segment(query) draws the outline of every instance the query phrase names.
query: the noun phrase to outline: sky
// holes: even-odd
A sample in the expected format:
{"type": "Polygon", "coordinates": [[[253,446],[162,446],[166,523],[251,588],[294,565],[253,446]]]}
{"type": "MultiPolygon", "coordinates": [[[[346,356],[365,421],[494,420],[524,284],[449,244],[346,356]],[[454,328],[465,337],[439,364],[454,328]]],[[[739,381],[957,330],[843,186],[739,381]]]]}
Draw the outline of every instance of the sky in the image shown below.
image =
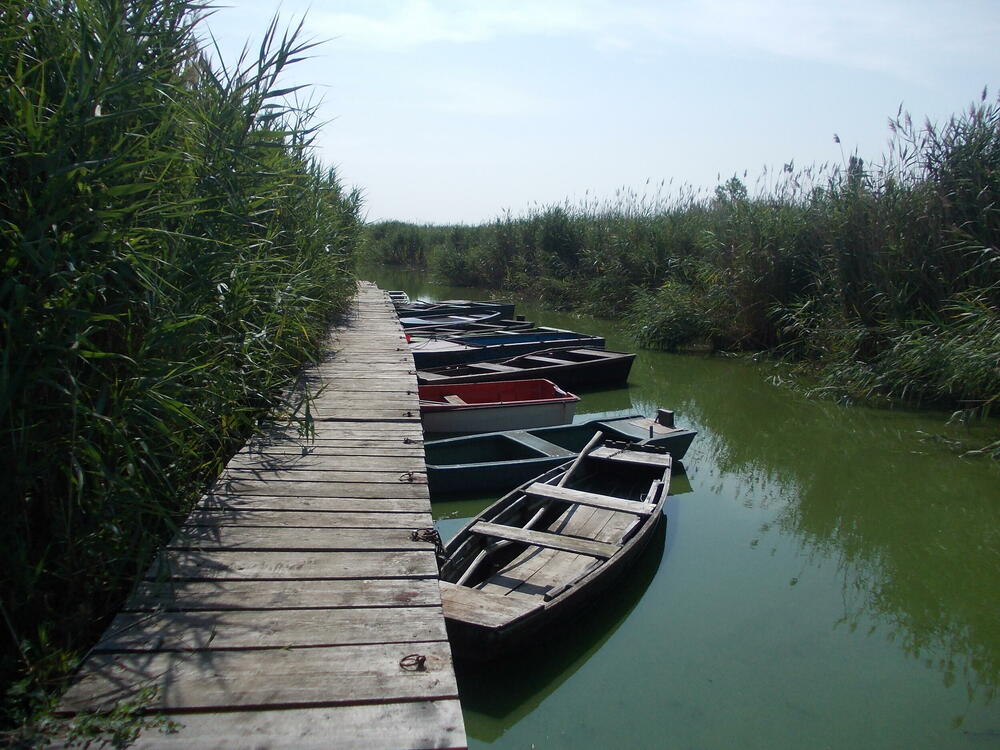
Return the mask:
{"type": "Polygon", "coordinates": [[[234,63],[245,44],[255,45],[276,12],[285,26],[304,20],[304,37],[322,43],[283,77],[285,85],[308,84],[323,126],[316,140],[321,160],[336,169],[344,184],[362,189],[366,219],[445,224],[486,222],[509,210],[517,216],[549,205],[612,201],[619,192],[653,198],[711,189],[735,174],[752,187],[790,162],[797,167],[843,164],[852,153],[877,163],[888,149],[889,121],[901,106],[917,122],[942,122],[978,101],[985,86],[994,98],[1000,87],[1000,0],[685,0],[654,2],[595,0],[284,0],[221,0],[224,4],[204,24],[228,65],[234,63]]]}

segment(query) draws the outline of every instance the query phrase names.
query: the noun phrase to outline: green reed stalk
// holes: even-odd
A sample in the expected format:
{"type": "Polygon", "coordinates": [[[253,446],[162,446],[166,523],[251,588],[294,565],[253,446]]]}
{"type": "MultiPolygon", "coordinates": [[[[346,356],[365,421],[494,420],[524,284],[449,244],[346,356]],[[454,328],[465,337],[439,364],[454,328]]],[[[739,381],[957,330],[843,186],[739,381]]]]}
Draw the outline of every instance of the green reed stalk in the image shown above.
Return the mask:
{"type": "Polygon", "coordinates": [[[354,281],[348,270],[358,227],[359,199],[310,156],[310,113],[287,106],[277,80],[285,68],[312,46],[299,40],[300,28],[281,35],[276,22],[267,29],[257,57],[246,55],[233,69],[218,68],[199,52],[196,21],[206,6],[190,0],[11,0],[0,13],[0,264],[0,436],[5,522],[0,530],[1,674],[8,688],[7,722],[23,720],[32,702],[54,687],[100,630],[160,543],[265,411],[280,404],[282,388],[299,364],[316,355],[329,323],[353,295],[354,281]]]}

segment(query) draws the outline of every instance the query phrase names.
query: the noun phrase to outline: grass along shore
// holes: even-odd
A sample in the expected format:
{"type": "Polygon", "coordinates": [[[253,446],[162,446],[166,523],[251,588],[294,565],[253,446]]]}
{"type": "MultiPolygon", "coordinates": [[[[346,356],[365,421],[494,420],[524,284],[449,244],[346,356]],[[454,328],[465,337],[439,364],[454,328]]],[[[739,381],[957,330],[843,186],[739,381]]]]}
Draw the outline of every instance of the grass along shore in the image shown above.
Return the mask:
{"type": "Polygon", "coordinates": [[[316,355],[330,323],[346,306],[355,288],[350,266],[358,228],[359,194],[343,190],[335,174],[311,157],[312,111],[288,105],[278,77],[311,46],[271,24],[258,51],[223,69],[201,54],[198,19],[205,6],[186,0],[109,0],[99,3],[11,0],[0,14],[0,171],[0,249],[5,274],[0,282],[0,370],[3,506],[7,512],[0,536],[2,643],[0,673],[5,690],[4,717],[8,741],[33,742],[24,724],[51,702],[81,654],[95,640],[161,542],[264,414],[281,406],[281,391],[300,364],[316,355]]]}
{"type": "MultiPolygon", "coordinates": [[[[1000,103],[983,92],[980,101],[942,125],[916,125],[901,111],[891,120],[892,148],[875,166],[850,156],[843,166],[798,170],[789,163],[779,175],[763,175],[753,191],[735,176],[709,193],[685,190],[668,198],[621,192],[614,201],[545,207],[517,217],[509,213],[481,226],[421,226],[385,221],[365,228],[364,253],[371,261],[425,267],[446,283],[484,287],[541,300],[555,307],[622,319],[639,346],[675,350],[706,343],[716,350],[770,352],[809,374],[815,391],[835,398],[951,408],[965,418],[996,416],[1000,407],[1000,103]]],[[[1000,455],[1000,443],[988,449],[1000,455]]]]}

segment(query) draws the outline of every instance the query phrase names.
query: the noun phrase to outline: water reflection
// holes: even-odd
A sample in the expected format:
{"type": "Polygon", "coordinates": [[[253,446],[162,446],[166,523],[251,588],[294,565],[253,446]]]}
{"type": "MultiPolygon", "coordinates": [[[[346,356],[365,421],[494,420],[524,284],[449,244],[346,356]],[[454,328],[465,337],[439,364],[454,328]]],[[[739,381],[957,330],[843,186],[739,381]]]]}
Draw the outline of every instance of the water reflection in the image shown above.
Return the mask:
{"type": "MultiPolygon", "coordinates": [[[[686,685],[676,686],[651,667],[628,676],[660,695],[651,715],[669,715],[678,744],[690,746],[799,747],[822,740],[831,746],[963,746],[1000,737],[1000,719],[993,704],[1000,676],[1000,467],[987,461],[957,459],[940,443],[925,441],[922,432],[964,438],[962,426],[944,427],[945,415],[850,408],[807,400],[788,390],[767,385],[767,369],[738,360],[640,351],[627,388],[587,394],[577,409],[580,416],[673,408],[680,425],[700,431],[685,460],[689,494],[671,501],[691,511],[669,563],[652,570],[654,581],[638,613],[635,600],[616,616],[600,613],[588,637],[571,634],[556,647],[561,656],[541,654],[521,669],[522,686],[513,686],[517,671],[489,687],[465,676],[471,736],[491,741],[521,722],[545,723],[531,712],[546,697],[559,695],[588,660],[610,675],[622,650],[607,642],[631,612],[637,630],[648,626],[643,618],[669,619],[673,635],[691,653],[651,651],[650,660],[689,676],[686,685]],[[710,687],[699,687],[699,666],[716,662],[718,653],[734,654],[710,687]],[[746,613],[757,599],[773,608],[755,626],[746,613]],[[872,721],[892,724],[890,734],[873,736],[872,721]],[[745,624],[737,633],[718,624],[720,617],[745,624]],[[803,676],[823,675],[823,691],[803,676]],[[822,718],[836,714],[836,735],[822,718]],[[797,623],[788,634],[775,635],[786,623],[797,623]],[[751,724],[759,729],[750,737],[741,731],[751,724]],[[720,674],[733,683],[724,693],[720,674]]],[[[610,348],[631,348],[613,322],[559,314],[520,304],[518,311],[543,324],[604,334],[610,348]]],[[[490,297],[474,290],[434,287],[419,278],[382,281],[430,297],[490,297]]],[[[627,717],[637,745],[659,736],[659,728],[639,711],[645,692],[627,717]]],[[[434,507],[443,531],[480,510],[474,504],[434,507]]],[[[548,713],[557,711],[555,698],[546,702],[548,713]]],[[[607,716],[601,722],[613,727],[618,718],[607,716]]]]}

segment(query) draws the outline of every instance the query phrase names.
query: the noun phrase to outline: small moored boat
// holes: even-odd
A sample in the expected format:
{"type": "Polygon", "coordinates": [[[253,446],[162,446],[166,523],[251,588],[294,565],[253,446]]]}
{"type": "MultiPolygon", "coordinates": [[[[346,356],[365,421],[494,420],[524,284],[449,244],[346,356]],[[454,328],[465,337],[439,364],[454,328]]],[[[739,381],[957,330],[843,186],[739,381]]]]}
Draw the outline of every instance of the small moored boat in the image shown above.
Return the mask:
{"type": "Polygon", "coordinates": [[[410,347],[416,365],[419,369],[508,358],[519,355],[546,349],[587,347],[604,348],[605,338],[559,329],[541,327],[525,331],[499,331],[441,338],[415,335],[411,337],[410,347]]]}
{"type": "Polygon", "coordinates": [[[649,541],[662,519],[662,510],[667,497],[672,463],[670,455],[651,446],[603,443],[598,433],[574,462],[552,470],[514,490],[473,519],[446,545],[441,571],[442,602],[450,639],[455,652],[474,658],[490,658],[535,638],[539,632],[587,605],[624,573],[649,541]]]}
{"type": "Polygon", "coordinates": [[[410,329],[418,327],[427,328],[442,328],[461,329],[479,323],[484,323],[495,320],[500,320],[500,314],[496,312],[483,312],[464,315],[453,314],[449,315],[401,316],[399,320],[404,329],[410,329]]]}
{"type": "Polygon", "coordinates": [[[562,424],[572,421],[579,397],[563,390],[549,380],[506,381],[471,384],[418,386],[422,425],[425,433],[454,433],[487,432],[562,424]]]}
{"type": "Polygon", "coordinates": [[[590,347],[547,349],[507,359],[424,369],[417,372],[418,383],[464,383],[481,382],[501,378],[508,380],[527,378],[546,378],[565,388],[586,387],[626,382],[636,354],[590,347]]]}
{"type": "Polygon", "coordinates": [[[437,302],[429,302],[421,300],[412,300],[406,303],[396,304],[396,312],[401,316],[448,315],[464,315],[487,312],[498,312],[502,318],[511,318],[514,314],[514,304],[497,301],[484,301],[448,300],[437,302]]]}
{"type": "Polygon", "coordinates": [[[675,427],[672,412],[660,409],[655,420],[636,414],[612,418],[596,418],[580,423],[521,430],[501,431],[428,441],[424,445],[428,484],[433,496],[492,491],[498,493],[508,491],[529,479],[558,466],[575,457],[597,430],[607,439],[661,447],[668,451],[676,462],[683,458],[697,433],[693,430],[675,427]]]}

